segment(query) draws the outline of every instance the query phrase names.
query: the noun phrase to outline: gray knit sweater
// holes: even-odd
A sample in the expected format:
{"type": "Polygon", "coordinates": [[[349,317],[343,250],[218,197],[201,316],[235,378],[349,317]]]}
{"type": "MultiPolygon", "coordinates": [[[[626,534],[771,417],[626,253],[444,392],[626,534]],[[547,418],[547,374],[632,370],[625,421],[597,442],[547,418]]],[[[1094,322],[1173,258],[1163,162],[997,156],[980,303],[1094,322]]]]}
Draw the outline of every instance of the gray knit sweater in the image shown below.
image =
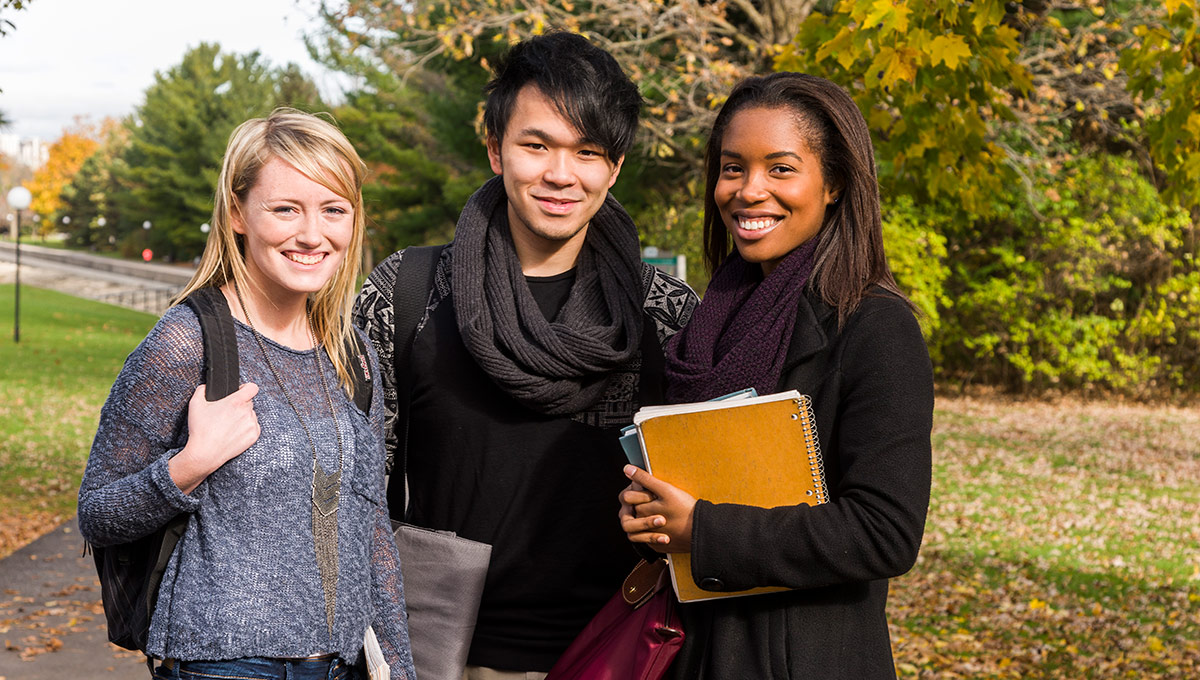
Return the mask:
{"type": "Polygon", "coordinates": [[[370,416],[363,414],[337,385],[334,369],[323,351],[320,356],[337,413],[336,431],[317,374],[312,351],[295,351],[264,338],[265,348],[311,431],[323,468],[334,471],[338,465],[337,431],[341,433],[344,455],[338,518],[338,580],[336,614],[332,635],[328,631],[311,523],[312,454],[307,438],[268,367],[250,328],[235,321],[241,382],[254,382],[261,388],[253,403],[262,433],[256,443],[208,477],[192,494],[184,495],[169,477],[167,463],[187,442],[187,403],[202,378],[203,347],[198,320],[187,306],[172,307],[125,362],[104,407],[79,494],[79,524],[85,540],[100,546],[124,543],[150,533],[180,512],[191,513],[187,528],[166,569],[150,631],[148,653],[161,658],[216,660],[250,656],[293,657],[335,652],[352,662],[358,661],[366,626],[373,625],[395,679],[415,677],[409,648],[399,558],[390,529],[384,490],[383,412],[375,351],[369,358],[375,389],[370,416]]]}

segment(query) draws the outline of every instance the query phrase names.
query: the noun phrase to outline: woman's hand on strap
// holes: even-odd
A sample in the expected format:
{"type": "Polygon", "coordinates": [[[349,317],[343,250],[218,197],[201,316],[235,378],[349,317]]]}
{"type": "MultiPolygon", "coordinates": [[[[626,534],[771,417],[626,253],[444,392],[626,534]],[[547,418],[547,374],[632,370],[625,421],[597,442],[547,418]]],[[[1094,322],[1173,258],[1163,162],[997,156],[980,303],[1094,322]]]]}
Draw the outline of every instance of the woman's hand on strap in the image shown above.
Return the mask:
{"type": "Polygon", "coordinates": [[[198,386],[188,404],[188,441],[182,450],[169,461],[168,468],[172,479],[184,494],[190,493],[209,475],[231,459],[240,455],[258,440],[261,431],[252,401],[259,389],[255,383],[245,383],[235,392],[219,400],[210,402],[206,400],[206,385],[198,386]]]}
{"type": "Polygon", "coordinates": [[[691,552],[692,517],[696,499],[686,492],[653,476],[648,472],[632,465],[627,465],[624,470],[631,483],[619,496],[621,506],[619,517],[622,527],[631,542],[647,544],[658,552],[691,552]]]}

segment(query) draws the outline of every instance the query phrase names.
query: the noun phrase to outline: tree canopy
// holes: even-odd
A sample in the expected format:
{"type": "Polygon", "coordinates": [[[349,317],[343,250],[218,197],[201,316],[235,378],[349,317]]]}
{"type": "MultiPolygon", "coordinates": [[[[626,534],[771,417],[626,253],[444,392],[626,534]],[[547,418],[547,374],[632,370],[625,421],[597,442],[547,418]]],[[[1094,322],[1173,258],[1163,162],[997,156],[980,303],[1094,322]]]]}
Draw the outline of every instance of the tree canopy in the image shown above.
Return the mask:
{"type": "Polygon", "coordinates": [[[102,154],[89,158],[63,195],[73,213],[71,233],[76,243],[105,247],[109,236],[135,251],[145,247],[173,259],[190,259],[202,250],[205,238],[199,227],[211,218],[213,192],[226,143],[234,127],[250,118],[262,116],[285,104],[308,110],[324,108],[315,87],[294,65],[275,68],[255,52],[242,55],[222,52],[217,44],[201,44],[187,52],[180,63],[155,75],[155,82],[146,90],[144,103],[124,122],[124,133],[110,137],[102,154]],[[141,228],[148,220],[151,229],[141,228]]]}

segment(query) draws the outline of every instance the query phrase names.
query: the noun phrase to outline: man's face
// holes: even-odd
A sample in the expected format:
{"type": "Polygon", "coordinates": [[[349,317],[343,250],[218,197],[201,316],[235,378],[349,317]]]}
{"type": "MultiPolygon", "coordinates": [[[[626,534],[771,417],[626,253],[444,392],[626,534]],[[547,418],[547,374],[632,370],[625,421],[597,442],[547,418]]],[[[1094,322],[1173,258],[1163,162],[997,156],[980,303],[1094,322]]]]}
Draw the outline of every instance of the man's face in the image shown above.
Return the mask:
{"type": "Polygon", "coordinates": [[[507,196],[510,227],[519,252],[530,249],[543,253],[556,252],[568,247],[581,245],[591,218],[600,208],[610,188],[618,177],[623,158],[610,160],[600,145],[587,141],[535,85],[529,84],[519,92],[502,141],[489,136],[488,153],[492,171],[502,175],[507,196]]]}

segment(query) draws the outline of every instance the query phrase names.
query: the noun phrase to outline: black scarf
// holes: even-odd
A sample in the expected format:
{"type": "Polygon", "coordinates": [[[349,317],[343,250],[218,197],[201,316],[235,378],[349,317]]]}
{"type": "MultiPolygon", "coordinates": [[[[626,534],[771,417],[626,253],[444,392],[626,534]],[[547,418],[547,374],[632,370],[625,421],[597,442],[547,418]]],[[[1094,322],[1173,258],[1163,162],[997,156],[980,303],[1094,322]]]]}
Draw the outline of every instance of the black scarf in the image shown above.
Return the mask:
{"type": "Polygon", "coordinates": [[[603,394],[610,375],[637,353],[642,332],[641,271],[637,231],[628,215],[616,200],[609,195],[591,221],[577,262],[575,283],[565,304],[553,321],[547,321],[530,292],[513,244],[507,218],[507,201],[501,176],[486,182],[468,201],[457,222],[451,270],[454,304],[460,333],[469,352],[489,377],[512,397],[529,408],[548,415],[570,415],[592,406],[603,394]]]}

